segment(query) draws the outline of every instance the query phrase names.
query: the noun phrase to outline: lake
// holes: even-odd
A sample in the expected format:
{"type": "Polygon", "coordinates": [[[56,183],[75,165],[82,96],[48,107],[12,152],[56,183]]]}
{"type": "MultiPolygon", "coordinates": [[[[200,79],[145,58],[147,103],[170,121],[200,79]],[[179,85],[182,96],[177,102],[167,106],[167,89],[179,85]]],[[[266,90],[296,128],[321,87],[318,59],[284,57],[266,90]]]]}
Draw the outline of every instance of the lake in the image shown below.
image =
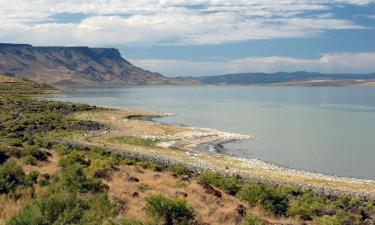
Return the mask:
{"type": "Polygon", "coordinates": [[[179,123],[190,126],[215,128],[225,131],[257,136],[255,140],[226,144],[226,152],[232,155],[248,158],[255,158],[293,168],[351,177],[375,179],[375,88],[345,87],[279,87],[257,86],[197,86],[193,87],[159,86],[144,86],[108,87],[102,86],[90,87],[76,86],[71,88],[76,91],[54,96],[54,100],[77,102],[99,105],[121,106],[175,113],[175,116],[162,118],[162,122],[179,123]]]}

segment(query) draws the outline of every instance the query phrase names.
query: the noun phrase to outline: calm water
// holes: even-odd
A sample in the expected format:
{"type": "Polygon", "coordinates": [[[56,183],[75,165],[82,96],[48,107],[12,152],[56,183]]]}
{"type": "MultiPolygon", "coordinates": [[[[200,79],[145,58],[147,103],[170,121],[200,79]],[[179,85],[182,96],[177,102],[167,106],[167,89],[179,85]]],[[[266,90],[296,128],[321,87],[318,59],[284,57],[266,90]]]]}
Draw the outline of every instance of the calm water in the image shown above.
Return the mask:
{"type": "Polygon", "coordinates": [[[181,123],[191,126],[207,127],[245,134],[255,135],[257,140],[231,144],[227,145],[228,153],[243,157],[256,158],[295,168],[303,169],[338,175],[375,179],[375,89],[367,88],[342,87],[338,88],[330,87],[255,87],[251,86],[241,87],[237,86],[207,87],[73,87],[76,91],[55,97],[56,100],[79,102],[100,105],[125,106],[176,113],[176,116],[161,119],[166,122],[181,123]]]}

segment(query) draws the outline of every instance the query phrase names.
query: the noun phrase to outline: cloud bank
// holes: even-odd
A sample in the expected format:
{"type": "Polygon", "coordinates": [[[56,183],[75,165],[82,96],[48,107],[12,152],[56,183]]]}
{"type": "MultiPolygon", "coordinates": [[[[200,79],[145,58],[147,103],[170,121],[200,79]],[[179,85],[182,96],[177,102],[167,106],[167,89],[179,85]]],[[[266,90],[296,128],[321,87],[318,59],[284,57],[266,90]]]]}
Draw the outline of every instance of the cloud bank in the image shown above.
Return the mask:
{"type": "Polygon", "coordinates": [[[173,44],[177,45],[196,44],[218,44],[250,40],[305,37],[313,37],[327,30],[346,29],[360,29],[364,27],[348,19],[337,18],[331,12],[333,8],[343,4],[361,6],[373,4],[375,0],[251,0],[235,0],[231,1],[217,0],[105,0],[99,1],[77,0],[73,1],[51,0],[40,0],[34,1],[24,0],[0,1],[0,42],[21,42],[42,45],[88,45],[92,46],[142,44],[173,44]],[[66,19],[58,19],[57,15],[64,15],[68,18],[79,13],[83,18],[73,22],[66,19]]]}
{"type": "Polygon", "coordinates": [[[147,69],[154,71],[158,71],[166,75],[175,76],[215,75],[232,73],[253,72],[274,72],[283,71],[287,72],[302,71],[313,71],[327,73],[370,73],[375,71],[375,52],[368,53],[350,53],[328,54],[322,56],[318,59],[302,59],[286,57],[256,57],[244,58],[228,61],[202,61],[170,60],[151,60],[131,60],[132,63],[147,69]]]}

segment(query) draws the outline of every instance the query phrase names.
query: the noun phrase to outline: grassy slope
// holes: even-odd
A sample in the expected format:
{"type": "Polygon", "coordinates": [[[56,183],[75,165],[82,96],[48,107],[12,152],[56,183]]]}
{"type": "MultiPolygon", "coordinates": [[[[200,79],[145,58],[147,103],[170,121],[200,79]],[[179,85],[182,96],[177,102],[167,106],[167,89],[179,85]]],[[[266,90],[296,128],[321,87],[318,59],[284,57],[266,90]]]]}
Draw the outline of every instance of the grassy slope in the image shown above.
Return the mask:
{"type": "MultiPolygon", "coordinates": [[[[150,224],[162,224],[166,215],[183,215],[186,211],[185,203],[174,198],[182,199],[195,210],[195,224],[241,224],[266,224],[263,222],[282,224],[301,224],[301,218],[310,224],[360,224],[375,217],[375,202],[362,201],[345,197],[332,201],[309,192],[302,193],[298,188],[265,186],[260,184],[248,184],[239,177],[224,177],[218,174],[210,173],[198,176],[190,175],[187,179],[182,175],[192,173],[183,166],[168,168],[162,168],[156,164],[107,153],[100,147],[85,147],[66,145],[58,141],[74,134],[80,134],[84,137],[93,130],[103,129],[103,125],[86,119],[73,117],[72,113],[83,112],[88,115],[99,110],[92,106],[69,103],[59,103],[39,100],[17,95],[28,93],[43,93],[51,88],[31,83],[31,88],[24,82],[6,82],[5,86],[14,88],[10,92],[0,95],[0,206],[0,223],[19,224],[145,224],[118,218],[132,218],[145,222],[145,218],[155,218],[150,224]],[[243,205],[248,215],[243,219],[239,205],[243,205]],[[172,199],[155,198],[149,199],[157,193],[172,199]],[[158,201],[163,201],[162,207],[156,207],[158,201]],[[217,197],[219,191],[221,197],[217,197]]],[[[123,139],[128,145],[142,148],[152,146],[148,141],[144,147],[140,139],[123,139]]],[[[177,131],[163,126],[152,127],[145,125],[152,132],[163,132],[169,134],[177,131]]],[[[133,134],[137,128],[129,124],[129,134],[133,134]]],[[[175,224],[185,224],[183,220],[175,224]]]]}
{"type": "Polygon", "coordinates": [[[58,91],[53,87],[45,84],[41,84],[30,81],[17,78],[0,75],[0,94],[19,94],[17,95],[23,94],[21,95],[28,94],[37,94],[48,93],[52,93],[58,91]]]}

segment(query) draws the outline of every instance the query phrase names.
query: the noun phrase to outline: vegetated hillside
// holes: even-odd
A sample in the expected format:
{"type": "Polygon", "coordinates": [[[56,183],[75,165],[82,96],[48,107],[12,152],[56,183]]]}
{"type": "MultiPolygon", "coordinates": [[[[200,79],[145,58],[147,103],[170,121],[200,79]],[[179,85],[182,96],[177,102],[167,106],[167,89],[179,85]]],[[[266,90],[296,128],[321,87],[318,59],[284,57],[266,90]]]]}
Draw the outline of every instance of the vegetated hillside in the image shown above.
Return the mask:
{"type": "Polygon", "coordinates": [[[25,44],[0,44],[0,74],[25,78],[41,83],[54,84],[119,84],[159,85],[166,84],[177,85],[194,84],[198,83],[179,78],[168,78],[158,73],[154,73],[140,68],[133,65],[122,57],[117,49],[111,48],[68,47],[36,47],[25,44]]]}
{"type": "MultiPolygon", "coordinates": [[[[302,71],[298,72],[294,72],[288,73],[289,72],[266,73],[247,73],[231,74],[211,76],[187,77],[187,79],[193,79],[203,83],[204,84],[237,84],[241,85],[258,84],[270,84],[285,83],[306,81],[317,80],[326,80],[332,82],[328,85],[344,85],[351,84],[351,82],[344,83],[339,81],[347,80],[346,81],[350,80],[354,81],[359,80],[371,80],[375,79],[375,73],[367,74],[325,74],[314,72],[309,72],[302,71]],[[331,81],[338,81],[336,83],[331,81]]],[[[324,85],[324,82],[320,83],[324,85]]]]}
{"type": "Polygon", "coordinates": [[[0,75],[0,94],[41,94],[46,93],[57,92],[58,90],[53,87],[46,84],[41,84],[25,79],[21,79],[19,78],[0,75]]]}
{"type": "MultiPolygon", "coordinates": [[[[332,225],[347,224],[374,224],[375,212],[375,201],[345,196],[326,196],[284,185],[275,186],[246,181],[240,175],[226,176],[213,172],[199,174],[182,164],[168,165],[160,165],[142,158],[136,159],[109,152],[105,146],[71,144],[63,141],[63,137],[71,138],[74,133],[85,136],[110,127],[94,121],[79,119],[73,115],[80,112],[95,112],[103,109],[83,104],[57,102],[41,100],[21,95],[25,92],[20,85],[16,92],[0,95],[0,224],[16,225],[82,224],[101,225],[105,224],[118,225],[221,225],[312,224],[332,225]]],[[[16,85],[20,82],[12,78],[1,78],[5,82],[0,82],[0,87],[8,81],[16,85]]],[[[133,138],[131,142],[139,147],[144,144],[149,145],[154,143],[138,141],[133,138]]],[[[127,140],[130,147],[134,146],[127,140]]]]}

